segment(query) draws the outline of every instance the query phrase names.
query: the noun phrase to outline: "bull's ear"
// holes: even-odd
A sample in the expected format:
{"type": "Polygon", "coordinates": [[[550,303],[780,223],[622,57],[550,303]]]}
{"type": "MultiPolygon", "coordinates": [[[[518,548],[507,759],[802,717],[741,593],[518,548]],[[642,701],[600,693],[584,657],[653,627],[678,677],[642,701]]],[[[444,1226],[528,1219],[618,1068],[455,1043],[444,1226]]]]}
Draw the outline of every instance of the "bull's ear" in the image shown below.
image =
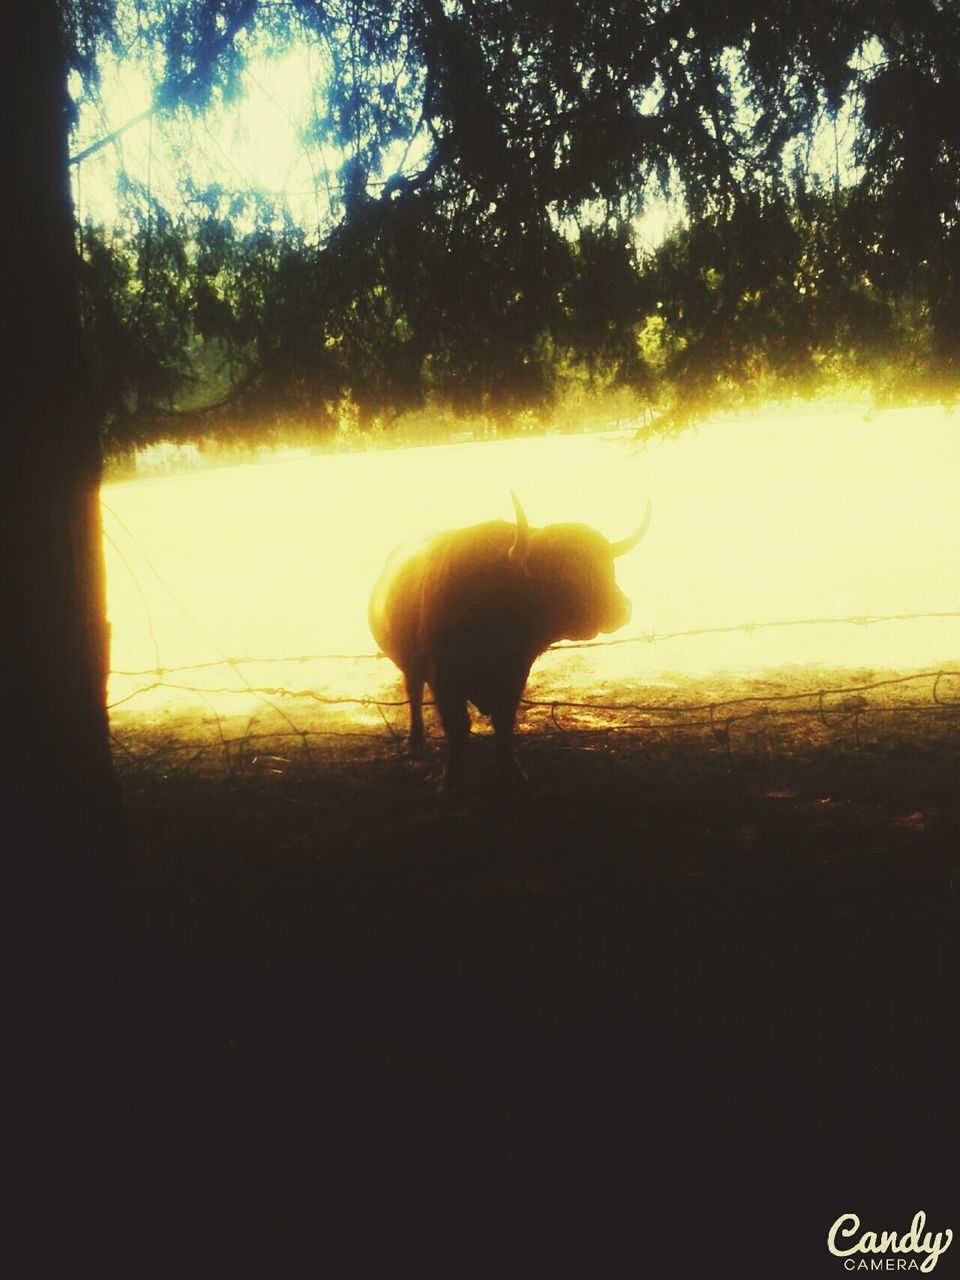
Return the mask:
{"type": "Polygon", "coordinates": [[[611,553],[614,558],[624,555],[631,550],[641,541],[648,531],[652,514],[652,505],[648,499],[645,513],[642,522],[633,533],[621,541],[611,544],[611,553]]]}
{"type": "Polygon", "coordinates": [[[529,526],[525,512],[515,493],[511,489],[511,496],[514,505],[516,517],[516,533],[508,554],[508,559],[520,567],[525,569],[529,546],[529,526]]]}

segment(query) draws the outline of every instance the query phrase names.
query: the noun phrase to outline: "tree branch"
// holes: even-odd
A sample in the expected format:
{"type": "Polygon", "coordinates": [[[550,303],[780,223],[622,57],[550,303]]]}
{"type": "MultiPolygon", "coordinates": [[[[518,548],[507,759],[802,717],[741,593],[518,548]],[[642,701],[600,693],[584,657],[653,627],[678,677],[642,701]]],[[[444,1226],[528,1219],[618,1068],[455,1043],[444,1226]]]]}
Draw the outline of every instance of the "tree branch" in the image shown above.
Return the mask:
{"type": "Polygon", "coordinates": [[[81,151],[69,157],[68,164],[73,165],[79,164],[105,147],[115,142],[133,127],[148,120],[160,109],[161,103],[159,99],[149,107],[130,119],[118,128],[81,151]]]}
{"type": "MultiPolygon", "coordinates": [[[[175,79],[164,83],[156,94],[151,105],[107,135],[99,139],[83,150],[69,157],[68,165],[76,165],[115,142],[133,127],[150,119],[160,110],[175,103],[181,91],[188,81],[175,79]]],[[[256,0],[247,0],[228,22],[214,50],[210,63],[211,68],[229,47],[251,19],[256,8],[256,0]]]]}

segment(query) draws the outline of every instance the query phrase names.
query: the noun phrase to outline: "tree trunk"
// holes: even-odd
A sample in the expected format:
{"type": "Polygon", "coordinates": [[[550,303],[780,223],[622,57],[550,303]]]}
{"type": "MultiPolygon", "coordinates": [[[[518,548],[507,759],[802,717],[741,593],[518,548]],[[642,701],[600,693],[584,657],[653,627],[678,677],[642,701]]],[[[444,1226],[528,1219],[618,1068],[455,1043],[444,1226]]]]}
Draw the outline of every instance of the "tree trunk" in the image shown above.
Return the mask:
{"type": "Polygon", "coordinates": [[[13,217],[6,245],[7,307],[2,521],[7,570],[3,585],[8,757],[14,761],[7,856],[17,878],[15,953],[18,1152],[12,1162],[22,1202],[14,1219],[30,1234],[30,1273],[46,1274],[51,1252],[65,1244],[75,1258],[96,1259],[100,1274],[111,1269],[105,1246],[120,1226],[119,1119],[124,1076],[118,973],[118,856],[122,842],[120,807],[111,766],[105,696],[108,650],[99,505],[100,461],[96,405],[84,369],[73,212],[68,180],[67,141],[70,118],[66,60],[56,0],[32,0],[7,14],[8,64],[4,81],[7,163],[5,197],[13,217]]]}

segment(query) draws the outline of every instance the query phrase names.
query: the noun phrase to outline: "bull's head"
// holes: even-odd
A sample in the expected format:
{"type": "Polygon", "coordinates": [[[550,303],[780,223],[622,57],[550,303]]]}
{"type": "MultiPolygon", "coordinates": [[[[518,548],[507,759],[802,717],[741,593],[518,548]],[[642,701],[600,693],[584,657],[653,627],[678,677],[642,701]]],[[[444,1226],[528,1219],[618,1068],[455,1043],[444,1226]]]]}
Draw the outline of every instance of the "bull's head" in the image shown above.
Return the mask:
{"type": "Polygon", "coordinates": [[[511,491],[516,515],[516,532],[508,553],[509,560],[531,579],[531,588],[538,601],[538,612],[556,638],[589,639],[598,633],[615,631],[630,620],[631,604],[616,585],[613,561],[633,549],[644,537],[649,527],[652,511],[649,501],[641,523],[629,536],[612,544],[602,534],[584,525],[574,524],[552,525],[531,532],[523,507],[511,491]]]}
{"type": "MultiPolygon", "coordinates": [[[[526,565],[529,549],[530,533],[528,521],[524,510],[515,493],[511,489],[511,497],[514,505],[516,517],[516,535],[508,553],[510,560],[520,566],[526,565]]],[[[613,558],[618,558],[635,548],[647,533],[651,521],[652,505],[648,499],[643,519],[636,529],[626,538],[618,542],[610,543],[610,553],[613,558]]]]}
{"type": "Polygon", "coordinates": [[[652,513],[652,505],[648,499],[644,516],[637,528],[627,537],[619,542],[611,543],[611,554],[613,558],[617,558],[629,552],[641,542],[649,529],[652,513]]]}
{"type": "Polygon", "coordinates": [[[511,497],[515,508],[517,529],[514,540],[508,553],[508,558],[520,567],[525,567],[529,549],[529,526],[525,512],[515,493],[511,489],[511,497]]]}

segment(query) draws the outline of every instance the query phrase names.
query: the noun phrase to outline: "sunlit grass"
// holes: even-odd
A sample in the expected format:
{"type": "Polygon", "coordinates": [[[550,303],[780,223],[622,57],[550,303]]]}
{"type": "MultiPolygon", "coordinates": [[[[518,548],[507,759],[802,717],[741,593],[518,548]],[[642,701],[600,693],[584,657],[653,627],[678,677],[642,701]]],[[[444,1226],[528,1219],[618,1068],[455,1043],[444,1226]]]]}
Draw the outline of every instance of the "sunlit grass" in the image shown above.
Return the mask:
{"type": "MultiPolygon", "coordinates": [[[[230,658],[296,659],[308,655],[374,653],[365,617],[368,591],[389,549],[402,538],[491,518],[511,518],[510,489],[519,493],[532,524],[579,519],[618,539],[632,530],[650,497],[654,520],[644,544],[618,563],[618,580],[635,605],[633,621],[617,639],[806,619],[865,617],[867,624],[807,625],[611,646],[571,654],[563,673],[581,697],[612,683],[669,681],[673,676],[747,675],[790,664],[861,670],[937,668],[960,659],[960,619],[868,622],[880,615],[960,611],[960,527],[956,505],[960,439],[955,419],[932,409],[885,412],[867,421],[857,412],[718,420],[678,439],[639,445],[630,435],[572,436],[301,458],[107,485],[104,490],[109,602],[115,671],[141,671],[230,658]]],[[[340,661],[184,671],[165,680],[208,690],[256,687],[311,689],[347,698],[400,691],[388,661],[340,661]]],[[[164,689],[140,695],[125,706],[146,711],[168,703],[234,711],[250,698],[164,689]]],[[[113,677],[109,697],[116,702],[152,681],[149,676],[113,677]]]]}

